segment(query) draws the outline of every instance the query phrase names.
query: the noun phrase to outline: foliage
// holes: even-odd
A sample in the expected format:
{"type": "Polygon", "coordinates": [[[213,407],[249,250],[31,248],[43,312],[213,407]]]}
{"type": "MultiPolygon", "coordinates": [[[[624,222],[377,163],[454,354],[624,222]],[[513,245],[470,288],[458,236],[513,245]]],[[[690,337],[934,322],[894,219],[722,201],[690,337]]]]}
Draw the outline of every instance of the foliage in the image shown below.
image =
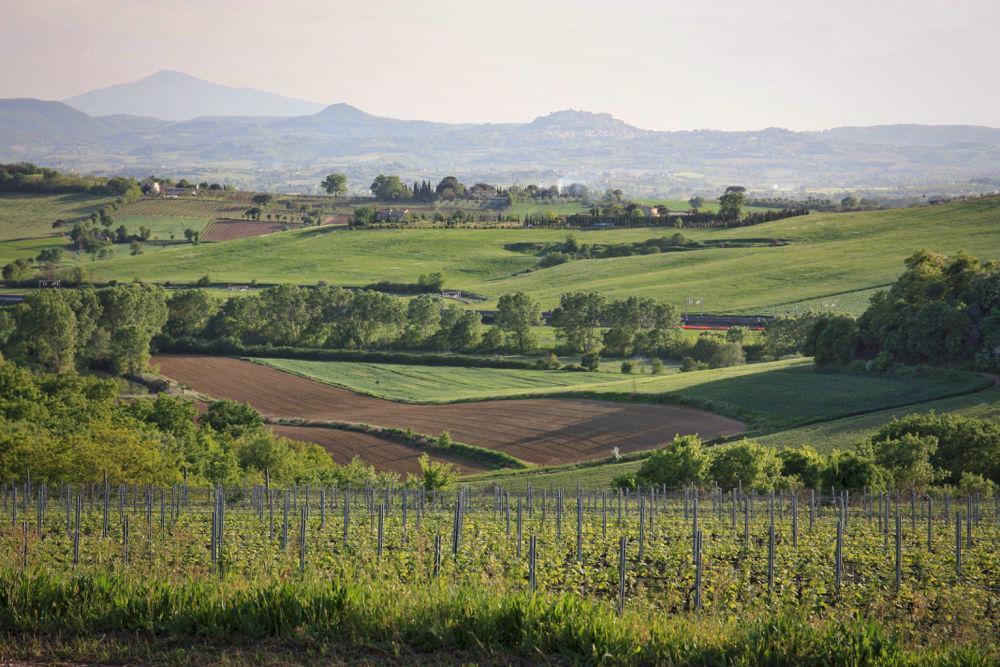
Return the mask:
{"type": "Polygon", "coordinates": [[[930,465],[946,471],[945,481],[956,484],[963,473],[981,474],[995,482],[1000,482],[1000,424],[993,420],[977,419],[955,414],[937,414],[933,412],[925,414],[912,414],[886,424],[871,437],[874,443],[885,441],[899,441],[905,437],[933,438],[937,447],[928,452],[930,465]]]}
{"type": "Polygon", "coordinates": [[[454,466],[446,462],[432,460],[427,453],[423,453],[419,458],[419,463],[421,471],[421,477],[419,480],[420,487],[429,491],[436,491],[448,489],[454,484],[458,477],[458,473],[454,470],[454,466]]]}
{"type": "Polygon", "coordinates": [[[520,353],[528,352],[537,346],[537,340],[533,333],[531,328],[541,322],[541,313],[539,304],[523,292],[503,295],[498,301],[496,319],[497,328],[504,333],[509,341],[509,346],[512,351],[520,353]]]}
{"type": "Polygon", "coordinates": [[[700,485],[709,478],[711,457],[704,447],[702,441],[696,436],[678,436],[664,447],[653,452],[643,463],[633,478],[617,479],[616,484],[620,486],[637,486],[641,488],[664,485],[671,489],[692,485],[700,485]]]}
{"type": "Polygon", "coordinates": [[[912,255],[905,262],[906,269],[888,291],[877,292],[859,321],[860,356],[873,357],[881,355],[897,361],[935,365],[974,366],[987,370],[1000,368],[1000,288],[1000,263],[980,261],[962,251],[950,257],[923,250],[912,255]]]}
{"type": "Polygon", "coordinates": [[[782,463],[773,449],[749,440],[744,440],[738,443],[716,447],[711,450],[711,461],[709,472],[711,479],[724,489],[740,488],[764,491],[773,490],[782,472],[782,463]]]}

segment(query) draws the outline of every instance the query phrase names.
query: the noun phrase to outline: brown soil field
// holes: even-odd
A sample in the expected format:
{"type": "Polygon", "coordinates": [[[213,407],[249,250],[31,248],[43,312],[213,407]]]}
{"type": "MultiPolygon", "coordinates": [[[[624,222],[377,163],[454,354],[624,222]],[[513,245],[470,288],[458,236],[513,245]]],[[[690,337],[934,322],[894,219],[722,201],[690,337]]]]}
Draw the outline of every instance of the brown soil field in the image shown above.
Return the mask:
{"type": "MultiPolygon", "coordinates": [[[[356,456],[377,469],[405,473],[420,474],[418,459],[424,451],[416,446],[398,442],[379,435],[315,427],[272,425],[272,430],[278,435],[296,440],[315,443],[326,449],[338,464],[347,464],[356,456]]],[[[461,474],[468,474],[485,471],[487,467],[435,452],[432,458],[452,463],[461,474]]]]}
{"type": "Polygon", "coordinates": [[[434,436],[448,429],[455,440],[508,453],[530,463],[550,465],[606,458],[616,446],[622,454],[655,448],[679,434],[698,434],[706,440],[742,433],[746,425],[739,421],[694,408],[670,405],[635,404],[579,399],[536,399],[498,400],[440,405],[403,404],[364,396],[233,357],[185,356],[155,356],[152,362],[164,375],[208,396],[248,402],[267,417],[338,421],[413,429],[417,432],[434,436]]]}
{"type": "Polygon", "coordinates": [[[296,228],[302,226],[294,223],[278,223],[232,220],[215,220],[206,227],[201,236],[201,240],[215,242],[265,235],[280,231],[285,228],[296,228]]]}

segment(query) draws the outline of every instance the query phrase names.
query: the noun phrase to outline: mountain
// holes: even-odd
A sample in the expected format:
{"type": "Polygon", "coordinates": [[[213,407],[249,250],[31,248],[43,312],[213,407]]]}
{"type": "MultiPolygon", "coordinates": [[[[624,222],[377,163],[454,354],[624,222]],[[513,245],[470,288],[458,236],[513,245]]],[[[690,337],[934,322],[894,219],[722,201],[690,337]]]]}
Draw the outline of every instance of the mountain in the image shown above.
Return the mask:
{"type": "Polygon", "coordinates": [[[152,172],[191,177],[223,174],[236,186],[312,192],[323,175],[334,170],[346,172],[352,184],[364,184],[380,173],[398,174],[406,180],[454,175],[469,181],[550,183],[562,180],[585,182],[596,188],[623,187],[637,194],[689,193],[737,183],[756,190],[910,187],[946,184],[960,192],[971,183],[991,184],[1000,170],[1000,129],[970,126],[887,125],[799,132],[775,127],[746,132],[707,130],[663,132],[637,128],[607,114],[573,110],[558,111],[524,123],[455,124],[381,117],[342,103],[293,116],[248,115],[226,116],[215,113],[177,121],[127,112],[93,116],[60,102],[19,99],[0,101],[0,162],[27,160],[57,168],[141,176],[152,172]]]}
{"type": "Polygon", "coordinates": [[[236,88],[203,80],[184,73],[170,70],[162,70],[135,82],[120,84],[92,91],[64,100],[66,104],[94,116],[121,114],[152,117],[167,120],[185,120],[203,116],[297,116],[315,113],[323,108],[322,104],[283,96],[249,88],[236,88]]]}
{"type": "Polygon", "coordinates": [[[0,144],[17,144],[35,142],[49,143],[61,136],[75,143],[99,140],[108,136],[110,130],[99,121],[80,111],[61,103],[33,99],[21,98],[19,99],[0,99],[0,144]]]}

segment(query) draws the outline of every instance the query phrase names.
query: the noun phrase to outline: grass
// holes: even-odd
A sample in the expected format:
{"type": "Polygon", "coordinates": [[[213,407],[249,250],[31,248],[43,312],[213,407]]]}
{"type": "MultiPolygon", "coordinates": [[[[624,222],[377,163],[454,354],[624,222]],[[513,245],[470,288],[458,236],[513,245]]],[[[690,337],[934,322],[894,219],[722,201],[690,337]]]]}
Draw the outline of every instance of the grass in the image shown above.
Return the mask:
{"type": "MultiPolygon", "coordinates": [[[[706,310],[714,312],[742,310],[793,310],[807,299],[822,303],[831,296],[871,289],[892,282],[902,270],[902,259],[924,247],[947,253],[965,249],[983,258],[1000,256],[1000,196],[940,206],[857,213],[818,213],[745,228],[722,230],[681,230],[692,239],[779,237],[793,240],[787,246],[732,249],[716,248],[699,251],[579,261],[537,271],[535,256],[504,249],[513,242],[555,242],[566,238],[566,230],[389,229],[354,231],[308,228],[219,244],[172,248],[154,257],[114,258],[94,268],[97,278],[187,282],[209,273],[216,280],[313,283],[323,279],[332,284],[361,285],[380,280],[412,283],[422,272],[443,271],[448,286],[488,295],[487,307],[501,294],[521,290],[529,293],[549,308],[556,304],[561,293],[571,290],[598,290],[611,297],[637,294],[680,305],[686,296],[704,296],[706,310]]],[[[579,231],[573,233],[584,243],[634,242],[669,234],[675,230],[648,229],[579,231]]],[[[857,311],[865,305],[863,297],[846,303],[843,308],[857,311]]]]}
{"type": "Polygon", "coordinates": [[[93,211],[110,202],[112,198],[78,194],[46,195],[4,194],[0,196],[0,263],[6,263],[20,258],[33,259],[42,249],[66,243],[61,233],[69,233],[70,226],[61,231],[52,227],[52,223],[59,219],[63,219],[71,223],[87,216],[93,211]]]}
{"type": "Polygon", "coordinates": [[[212,217],[172,216],[142,215],[122,215],[116,217],[114,227],[121,225],[125,226],[129,234],[137,234],[141,225],[148,228],[152,231],[151,240],[185,240],[184,231],[189,228],[201,232],[212,221],[212,217]]]}
{"type": "Polygon", "coordinates": [[[266,358],[252,360],[272,367],[360,393],[396,401],[418,403],[443,403],[532,394],[553,390],[582,391],[593,385],[612,383],[623,376],[600,372],[596,373],[475,368],[440,366],[441,367],[351,362],[324,362],[303,360],[266,358]]]}
{"type": "Polygon", "coordinates": [[[793,359],[687,373],[671,372],[661,375],[626,375],[608,372],[591,373],[373,364],[364,363],[261,359],[261,363],[365,394],[396,401],[434,403],[546,395],[630,401],[673,402],[695,406],[742,419],[755,431],[768,431],[933,400],[989,387],[992,381],[982,375],[952,371],[906,369],[884,373],[852,373],[817,370],[809,359],[793,359]]]}
{"type": "Polygon", "coordinates": [[[889,409],[858,416],[849,417],[781,431],[758,438],[762,443],[780,448],[810,445],[821,452],[828,453],[835,449],[846,450],[894,418],[899,418],[907,414],[934,411],[940,413],[956,413],[979,419],[1000,420],[1000,389],[993,388],[980,393],[913,404],[900,408],[889,409]]]}

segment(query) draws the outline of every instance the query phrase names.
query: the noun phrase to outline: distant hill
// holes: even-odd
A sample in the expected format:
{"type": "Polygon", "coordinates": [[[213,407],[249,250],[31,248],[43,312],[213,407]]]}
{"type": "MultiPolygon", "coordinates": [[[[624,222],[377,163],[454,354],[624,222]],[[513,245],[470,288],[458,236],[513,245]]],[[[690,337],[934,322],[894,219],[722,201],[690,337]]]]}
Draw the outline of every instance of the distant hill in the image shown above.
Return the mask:
{"type": "Polygon", "coordinates": [[[323,108],[322,104],[283,96],[250,88],[237,88],[211,82],[177,71],[163,70],[135,82],[120,84],[92,91],[64,100],[66,104],[94,116],[121,114],[152,117],[167,120],[186,120],[203,116],[298,116],[317,112],[323,108]]]}
{"type": "Polygon", "coordinates": [[[89,115],[65,103],[26,99],[0,100],[0,162],[27,160],[57,168],[142,176],[154,171],[182,176],[224,172],[236,186],[314,192],[321,177],[333,169],[345,172],[354,188],[381,173],[399,174],[406,180],[451,176],[494,183],[580,181],[597,188],[624,187],[635,193],[710,192],[735,182],[756,190],[910,187],[956,184],[954,192],[967,192],[963,184],[978,183],[973,189],[983,192],[1000,175],[1000,129],[972,126],[882,125],[799,132],[776,128],[739,132],[704,130],[662,132],[636,128],[609,114],[565,109],[522,123],[455,124],[377,116],[342,102],[324,107],[255,91],[218,86],[175,72],[162,72],[136,83],[97,91],[74,99],[74,104],[98,110],[89,115]],[[304,112],[290,113],[295,104],[308,107],[304,112]]]}

